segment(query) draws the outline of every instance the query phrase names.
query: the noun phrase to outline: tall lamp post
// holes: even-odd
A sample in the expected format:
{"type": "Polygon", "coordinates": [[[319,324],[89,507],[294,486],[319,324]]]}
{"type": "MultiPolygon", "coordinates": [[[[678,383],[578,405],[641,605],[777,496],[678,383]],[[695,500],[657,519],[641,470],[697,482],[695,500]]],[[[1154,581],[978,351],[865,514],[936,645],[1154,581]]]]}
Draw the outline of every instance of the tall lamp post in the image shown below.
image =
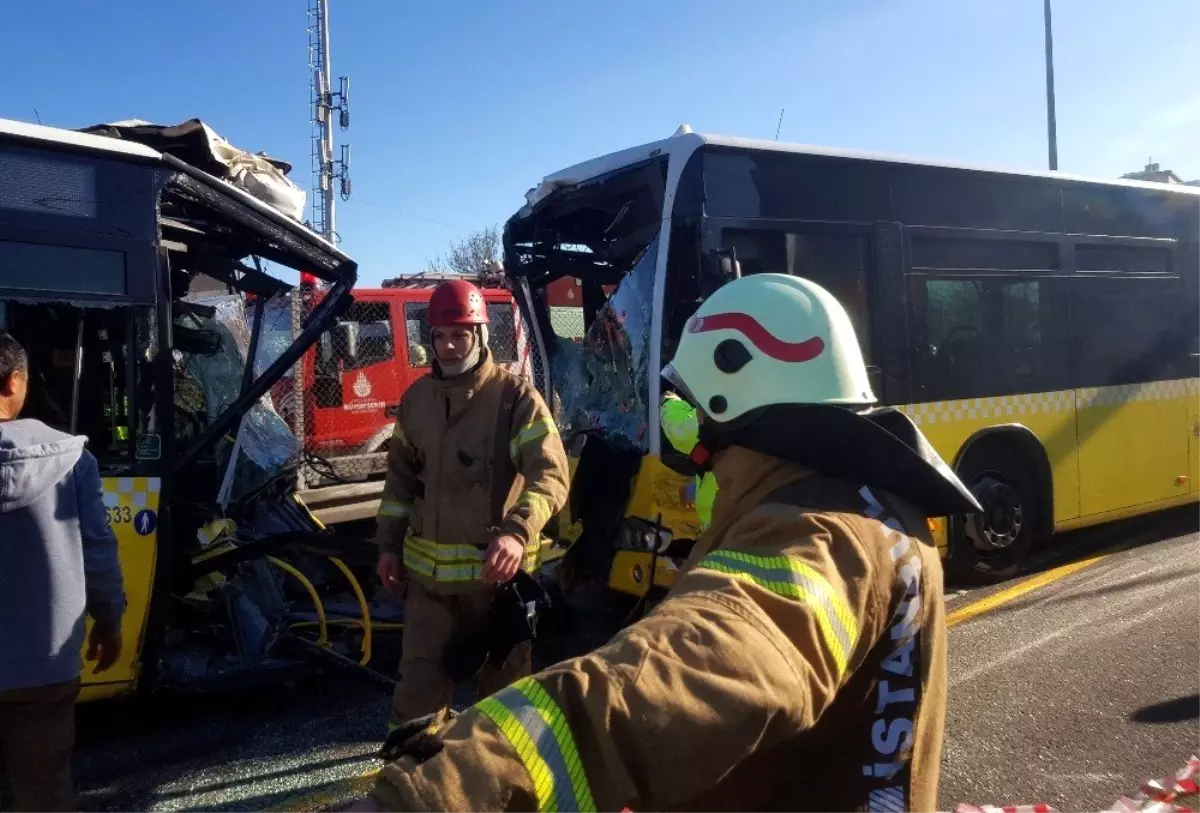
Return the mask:
{"type": "Polygon", "coordinates": [[[1046,72],[1046,91],[1048,138],[1049,166],[1050,170],[1058,170],[1058,165],[1054,82],[1053,59],[1053,46],[1051,12],[1051,0],[1044,0],[1044,25],[1046,72]]]}

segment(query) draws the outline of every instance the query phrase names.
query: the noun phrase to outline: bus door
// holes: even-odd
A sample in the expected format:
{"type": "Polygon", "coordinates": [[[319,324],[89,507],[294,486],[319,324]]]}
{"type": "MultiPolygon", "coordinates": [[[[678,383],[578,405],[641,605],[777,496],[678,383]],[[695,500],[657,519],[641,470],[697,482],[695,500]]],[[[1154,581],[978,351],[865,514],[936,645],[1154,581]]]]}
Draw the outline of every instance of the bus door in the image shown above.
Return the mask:
{"type": "MultiPolygon", "coordinates": [[[[1071,281],[1071,310],[1075,341],[1075,370],[1082,386],[1076,391],[1081,488],[1081,514],[1086,517],[1170,500],[1190,493],[1191,450],[1189,413],[1196,414],[1189,393],[1186,329],[1193,317],[1186,310],[1193,307],[1179,278],[1156,276],[1081,275],[1071,281]]],[[[1102,260],[1076,247],[1081,273],[1102,260]]]]}
{"type": "Polygon", "coordinates": [[[155,582],[161,482],[162,443],[154,422],[157,393],[152,372],[158,342],[152,305],[110,301],[31,298],[0,289],[0,324],[28,349],[30,372],[29,396],[22,417],[37,419],[60,431],[88,437],[87,448],[98,460],[107,517],[117,540],[127,602],[122,631],[125,647],[115,667],[97,676],[86,665],[82,673],[84,700],[124,693],[135,684],[139,671],[144,632],[155,582]]]}

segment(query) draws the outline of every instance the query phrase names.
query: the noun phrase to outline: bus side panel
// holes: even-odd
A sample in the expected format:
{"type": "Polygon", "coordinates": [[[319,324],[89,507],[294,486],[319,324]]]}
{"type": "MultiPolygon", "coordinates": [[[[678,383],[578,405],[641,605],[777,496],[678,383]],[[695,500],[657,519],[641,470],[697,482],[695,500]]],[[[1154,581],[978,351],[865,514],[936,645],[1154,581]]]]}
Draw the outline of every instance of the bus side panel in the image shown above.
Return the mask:
{"type": "Polygon", "coordinates": [[[1081,490],[1082,515],[1086,516],[1165,501],[1188,494],[1189,452],[1180,432],[1187,424],[1188,380],[1174,380],[1076,390],[1079,409],[1079,441],[1081,468],[1085,473],[1081,490]]]}
{"type": "Polygon", "coordinates": [[[1187,394],[1186,398],[1187,406],[1187,423],[1186,428],[1188,433],[1190,465],[1189,469],[1190,485],[1190,493],[1195,494],[1200,493],[1200,379],[1188,379],[1187,394]]]}
{"type": "Polygon", "coordinates": [[[700,532],[699,520],[695,510],[684,506],[680,497],[682,488],[690,482],[689,478],[672,470],[658,458],[646,454],[642,459],[626,511],[626,517],[639,518],[651,523],[655,522],[661,513],[663,527],[670,530],[674,538],[697,538],[700,532]]]}
{"type": "MultiPolygon", "coordinates": [[[[84,662],[80,700],[84,702],[126,693],[135,687],[139,671],[144,633],[153,586],[156,561],[160,479],[142,477],[120,478],[102,478],[103,496],[110,524],[117,538],[127,604],[122,624],[123,650],[120,659],[111,669],[99,675],[93,674],[94,663],[84,662]]],[[[90,633],[91,623],[89,618],[87,625],[90,633]]]]}
{"type": "Polygon", "coordinates": [[[1079,481],[1079,461],[1076,449],[1076,412],[1074,391],[1066,390],[906,405],[904,409],[947,463],[955,462],[965,443],[974,435],[993,426],[1014,424],[1026,427],[1041,441],[1051,465],[1055,523],[1076,518],[1080,514],[1079,481]]]}
{"type": "Polygon", "coordinates": [[[1178,254],[1163,248],[1079,242],[1074,247],[1078,267],[1093,276],[1074,278],[1071,288],[1071,315],[1075,342],[1073,367],[1077,374],[1082,513],[1084,517],[1160,503],[1189,495],[1188,394],[1190,374],[1186,343],[1194,320],[1195,302],[1188,302],[1186,281],[1169,275],[1178,254]],[[1122,273],[1097,274],[1103,268],[1119,269],[1122,273]],[[1147,274],[1141,277],[1124,275],[1125,270],[1147,274]]]}

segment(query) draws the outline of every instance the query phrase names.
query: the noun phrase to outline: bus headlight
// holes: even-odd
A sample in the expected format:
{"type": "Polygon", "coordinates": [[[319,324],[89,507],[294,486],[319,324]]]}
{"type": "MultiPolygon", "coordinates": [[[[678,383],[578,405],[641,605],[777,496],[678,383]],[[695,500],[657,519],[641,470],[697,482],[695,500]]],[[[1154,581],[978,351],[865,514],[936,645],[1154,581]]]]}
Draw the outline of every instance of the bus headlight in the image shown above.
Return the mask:
{"type": "Polygon", "coordinates": [[[618,541],[618,547],[625,549],[663,553],[667,550],[672,541],[672,534],[669,529],[659,527],[656,535],[656,529],[654,525],[641,519],[632,518],[626,520],[621,529],[618,541]]]}

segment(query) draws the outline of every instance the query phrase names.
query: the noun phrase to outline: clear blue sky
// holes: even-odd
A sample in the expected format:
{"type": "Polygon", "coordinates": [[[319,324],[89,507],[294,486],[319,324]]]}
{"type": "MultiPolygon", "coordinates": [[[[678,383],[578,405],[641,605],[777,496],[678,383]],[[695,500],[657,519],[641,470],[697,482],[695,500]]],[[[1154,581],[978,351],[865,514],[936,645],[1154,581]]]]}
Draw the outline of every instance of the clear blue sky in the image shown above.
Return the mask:
{"type": "MultiPolygon", "coordinates": [[[[359,261],[364,283],[418,269],[458,233],[506,220],[541,176],[579,160],[669,135],[683,121],[698,130],[770,138],[785,107],[781,139],[1027,168],[1046,165],[1042,19],[1041,0],[683,0],[582,2],[331,0],[333,71],[352,77],[352,128],[337,137],[353,144],[353,199],[338,203],[337,224],[344,249],[359,261]]],[[[310,186],[306,14],[307,0],[54,0],[6,3],[5,52],[0,61],[0,117],[33,120],[35,107],[44,123],[72,128],[130,117],[169,125],[200,116],[237,145],[291,160],[297,183],[310,186]]],[[[1193,0],[1054,0],[1060,169],[1108,178],[1141,168],[1149,156],[1187,179],[1200,178],[1200,4],[1193,0]]]]}

